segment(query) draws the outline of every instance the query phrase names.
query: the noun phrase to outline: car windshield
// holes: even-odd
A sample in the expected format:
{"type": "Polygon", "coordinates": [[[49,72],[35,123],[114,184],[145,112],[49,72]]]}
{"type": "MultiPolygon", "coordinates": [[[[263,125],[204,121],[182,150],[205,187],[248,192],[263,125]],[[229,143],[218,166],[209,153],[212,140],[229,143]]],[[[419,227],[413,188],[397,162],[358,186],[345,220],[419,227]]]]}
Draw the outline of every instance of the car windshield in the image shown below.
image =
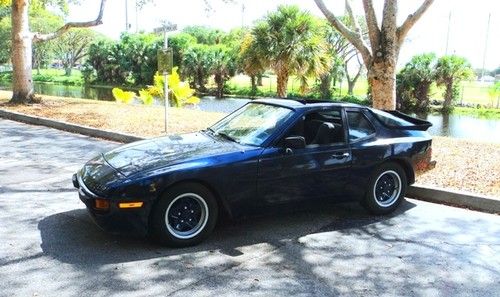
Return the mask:
{"type": "Polygon", "coordinates": [[[235,142],[257,146],[262,145],[293,113],[292,109],[272,105],[257,103],[249,103],[220,121],[209,129],[215,134],[235,142]]]}

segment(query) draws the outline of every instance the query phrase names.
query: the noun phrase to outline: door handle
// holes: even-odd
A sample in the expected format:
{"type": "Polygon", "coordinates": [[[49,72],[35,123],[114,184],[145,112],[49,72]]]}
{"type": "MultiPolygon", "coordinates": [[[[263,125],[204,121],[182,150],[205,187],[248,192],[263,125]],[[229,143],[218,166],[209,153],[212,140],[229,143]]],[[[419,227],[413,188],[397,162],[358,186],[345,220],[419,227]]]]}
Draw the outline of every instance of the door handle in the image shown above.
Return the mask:
{"type": "Polygon", "coordinates": [[[333,158],[340,159],[346,158],[350,156],[351,155],[347,152],[343,152],[345,153],[336,153],[332,155],[333,158]]]}

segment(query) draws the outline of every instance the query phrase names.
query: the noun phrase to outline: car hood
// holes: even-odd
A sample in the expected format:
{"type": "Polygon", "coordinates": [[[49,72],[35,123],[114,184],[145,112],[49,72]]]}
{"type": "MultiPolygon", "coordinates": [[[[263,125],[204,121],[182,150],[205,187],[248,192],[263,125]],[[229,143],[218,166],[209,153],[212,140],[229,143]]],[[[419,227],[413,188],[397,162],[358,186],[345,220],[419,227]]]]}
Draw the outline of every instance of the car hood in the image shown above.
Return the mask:
{"type": "Polygon", "coordinates": [[[144,172],[196,159],[222,154],[245,150],[245,146],[214,136],[208,133],[199,132],[179,135],[172,135],[135,142],[115,149],[104,154],[103,155],[107,163],[125,176],[128,176],[138,172],[144,172]]]}

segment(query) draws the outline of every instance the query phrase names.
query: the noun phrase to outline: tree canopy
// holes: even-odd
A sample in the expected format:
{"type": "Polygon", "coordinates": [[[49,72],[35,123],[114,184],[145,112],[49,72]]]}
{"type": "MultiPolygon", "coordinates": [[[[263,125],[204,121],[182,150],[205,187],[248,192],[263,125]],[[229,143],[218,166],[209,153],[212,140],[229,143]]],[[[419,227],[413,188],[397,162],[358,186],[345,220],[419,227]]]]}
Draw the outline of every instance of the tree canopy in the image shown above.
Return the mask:
{"type": "Polygon", "coordinates": [[[287,96],[287,84],[290,75],[296,75],[300,77],[304,88],[307,76],[323,74],[327,70],[329,62],[327,58],[326,51],[325,42],[318,33],[319,25],[316,19],[308,12],[302,11],[296,6],[289,6],[283,5],[278,7],[277,11],[269,13],[262,21],[258,22],[252,30],[253,40],[255,44],[255,52],[260,58],[263,65],[271,67],[277,76],[277,95],[282,98],[287,96]]]}

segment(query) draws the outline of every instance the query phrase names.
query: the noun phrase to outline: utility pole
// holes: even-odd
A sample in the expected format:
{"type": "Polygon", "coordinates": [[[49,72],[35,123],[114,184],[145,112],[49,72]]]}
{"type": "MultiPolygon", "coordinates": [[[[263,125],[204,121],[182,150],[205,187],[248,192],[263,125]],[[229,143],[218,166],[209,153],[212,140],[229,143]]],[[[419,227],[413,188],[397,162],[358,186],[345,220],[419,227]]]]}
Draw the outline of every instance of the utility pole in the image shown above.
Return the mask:
{"type": "Polygon", "coordinates": [[[140,32],[139,31],[138,15],[138,4],[137,0],[135,2],[135,21],[136,33],[140,32]]]}
{"type": "Polygon", "coordinates": [[[446,44],[445,55],[449,54],[448,53],[449,38],[450,34],[450,30],[451,16],[451,11],[450,9],[448,21],[447,35],[446,40],[446,44]]]}
{"type": "Polygon", "coordinates": [[[128,23],[129,25],[128,18],[128,0],[125,0],[125,32],[128,32],[128,23]]]}
{"type": "MultiPolygon", "coordinates": [[[[167,133],[168,129],[168,117],[169,97],[168,77],[168,72],[164,72],[164,105],[165,133],[167,133]]],[[[168,32],[165,28],[164,31],[164,49],[167,50],[168,48],[168,37],[167,32],[168,32]]]]}
{"type": "Polygon", "coordinates": [[[242,1],[241,12],[241,28],[244,28],[244,20],[245,6],[243,2],[242,1]]]}
{"type": "Polygon", "coordinates": [[[491,13],[489,13],[486,32],[485,44],[483,54],[483,58],[481,74],[481,81],[483,81],[484,74],[485,70],[485,66],[487,50],[489,35],[490,21],[491,17],[491,13]]]}

